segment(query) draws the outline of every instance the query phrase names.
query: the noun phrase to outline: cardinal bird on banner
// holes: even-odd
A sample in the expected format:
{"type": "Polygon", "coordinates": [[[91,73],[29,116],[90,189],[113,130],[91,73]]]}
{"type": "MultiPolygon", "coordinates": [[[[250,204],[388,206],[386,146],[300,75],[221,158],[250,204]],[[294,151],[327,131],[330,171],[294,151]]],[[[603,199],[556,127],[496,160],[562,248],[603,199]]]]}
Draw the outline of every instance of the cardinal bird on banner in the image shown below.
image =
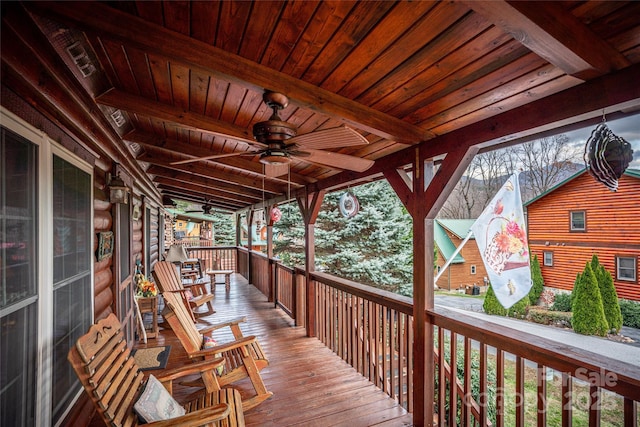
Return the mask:
{"type": "Polygon", "coordinates": [[[490,280],[491,285],[497,298],[506,310],[527,295],[532,285],[527,238],[517,173],[510,177],[471,227],[490,280]]]}

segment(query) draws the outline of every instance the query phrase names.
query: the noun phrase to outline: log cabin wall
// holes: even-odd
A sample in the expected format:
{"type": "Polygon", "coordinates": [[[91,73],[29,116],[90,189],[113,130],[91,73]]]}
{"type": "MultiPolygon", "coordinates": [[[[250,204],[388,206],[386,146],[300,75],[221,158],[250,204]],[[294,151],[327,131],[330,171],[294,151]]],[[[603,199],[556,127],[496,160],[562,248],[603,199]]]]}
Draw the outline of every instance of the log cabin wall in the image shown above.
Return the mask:
{"type": "Polygon", "coordinates": [[[529,242],[532,255],[537,255],[540,262],[545,286],[565,290],[572,290],[576,275],[582,272],[586,263],[591,260],[593,254],[597,254],[600,262],[612,275],[619,298],[640,300],[640,296],[638,260],[640,259],[640,173],[636,171],[628,171],[620,178],[618,192],[612,192],[585,172],[579,173],[544,195],[528,203],[527,208],[529,242]],[[619,256],[636,258],[636,281],[618,280],[616,272],[616,260],[619,256]],[[570,211],[584,211],[586,215],[586,230],[582,232],[570,231],[570,211]],[[544,252],[551,252],[553,257],[553,266],[544,266],[544,252]]]}

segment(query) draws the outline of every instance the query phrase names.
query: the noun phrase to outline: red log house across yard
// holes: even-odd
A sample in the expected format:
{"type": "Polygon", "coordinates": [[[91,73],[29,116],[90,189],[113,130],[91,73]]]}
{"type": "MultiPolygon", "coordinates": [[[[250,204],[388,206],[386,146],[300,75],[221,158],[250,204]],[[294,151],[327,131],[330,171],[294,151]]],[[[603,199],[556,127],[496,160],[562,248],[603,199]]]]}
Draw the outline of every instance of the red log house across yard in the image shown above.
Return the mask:
{"type": "Polygon", "coordinates": [[[583,169],[548,191],[526,203],[530,252],[539,257],[545,286],[565,290],[572,290],[576,275],[582,271],[586,263],[596,254],[604,267],[612,274],[618,297],[638,301],[640,297],[638,261],[640,257],[640,170],[628,169],[619,180],[619,189],[614,193],[596,181],[583,169]]]}

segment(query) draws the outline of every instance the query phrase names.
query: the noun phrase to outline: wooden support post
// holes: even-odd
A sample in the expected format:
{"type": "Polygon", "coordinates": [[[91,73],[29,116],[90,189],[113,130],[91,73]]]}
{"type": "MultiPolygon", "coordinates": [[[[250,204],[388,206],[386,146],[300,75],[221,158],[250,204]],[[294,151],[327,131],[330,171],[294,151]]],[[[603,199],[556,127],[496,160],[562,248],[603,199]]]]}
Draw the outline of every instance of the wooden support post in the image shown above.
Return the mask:
{"type": "Polygon", "coordinates": [[[273,262],[273,226],[274,222],[272,219],[270,214],[271,210],[275,205],[271,205],[264,208],[264,214],[267,226],[267,250],[266,252],[269,264],[268,271],[268,301],[272,302],[276,301],[276,278],[275,271],[276,265],[274,260],[273,262]]]}
{"type": "Polygon", "coordinates": [[[247,251],[248,266],[247,264],[248,279],[249,283],[253,283],[252,258],[252,248],[253,244],[252,227],[253,223],[254,211],[250,209],[247,214],[246,220],[247,224],[247,245],[248,253],[247,251]]]}
{"type": "Polygon", "coordinates": [[[318,192],[313,193],[297,198],[298,204],[302,214],[305,225],[305,270],[307,290],[306,294],[306,298],[305,320],[308,337],[315,336],[316,332],[315,317],[315,289],[312,284],[310,276],[310,272],[315,270],[315,245],[314,226],[324,197],[325,191],[323,190],[318,192]]]}
{"type": "Polygon", "coordinates": [[[431,425],[434,418],[434,387],[435,381],[434,330],[427,313],[434,309],[434,234],[433,223],[438,212],[457,183],[478,150],[477,147],[461,147],[447,154],[434,175],[434,161],[426,158],[425,149],[416,146],[414,154],[412,177],[403,170],[384,170],[384,174],[398,196],[413,218],[413,304],[413,332],[414,336],[413,347],[414,362],[413,377],[413,421],[415,426],[431,425]]]}

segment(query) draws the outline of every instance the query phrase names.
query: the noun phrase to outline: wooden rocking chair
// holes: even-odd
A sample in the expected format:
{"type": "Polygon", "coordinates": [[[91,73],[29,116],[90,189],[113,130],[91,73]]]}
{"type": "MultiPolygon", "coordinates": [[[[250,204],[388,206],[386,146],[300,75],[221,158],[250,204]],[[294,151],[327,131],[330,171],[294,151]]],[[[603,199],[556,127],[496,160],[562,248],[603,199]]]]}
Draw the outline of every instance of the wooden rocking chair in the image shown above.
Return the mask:
{"type": "MultiPolygon", "coordinates": [[[[83,386],[106,425],[117,426],[137,426],[139,422],[138,414],[134,413],[134,404],[141,394],[145,382],[143,374],[132,357],[124,339],[120,323],[115,315],[111,314],[106,318],[91,326],[87,334],[83,335],[69,351],[68,358],[83,386]]],[[[240,392],[231,388],[221,389],[214,370],[225,362],[221,357],[207,361],[164,372],[158,379],[171,395],[173,380],[189,375],[200,374],[206,387],[206,392],[184,406],[185,415],[163,421],[150,422],[147,426],[190,426],[213,425],[221,427],[244,426],[244,418],[240,392]]]]}
{"type": "Polygon", "coordinates": [[[159,261],[154,266],[152,274],[156,283],[159,287],[161,293],[179,293],[186,307],[189,308],[190,316],[195,323],[196,317],[208,315],[214,313],[212,302],[214,295],[209,293],[204,282],[194,279],[189,283],[184,284],[176,267],[173,263],[166,261],[159,261]],[[205,312],[198,311],[202,305],[208,305],[208,310],[205,312]]]}
{"type": "Polygon", "coordinates": [[[216,357],[220,355],[224,357],[225,363],[218,381],[221,386],[233,383],[243,378],[249,377],[255,391],[255,395],[243,401],[243,408],[247,411],[273,395],[267,391],[259,371],[269,364],[260,345],[254,336],[244,337],[238,323],[245,321],[245,317],[231,321],[212,325],[206,328],[198,329],[190,317],[187,309],[175,293],[163,294],[165,301],[165,308],[163,316],[178,338],[190,358],[197,361],[216,357]],[[234,342],[216,345],[210,348],[203,349],[204,335],[210,335],[213,331],[224,327],[230,327],[235,338],[234,342]]]}

